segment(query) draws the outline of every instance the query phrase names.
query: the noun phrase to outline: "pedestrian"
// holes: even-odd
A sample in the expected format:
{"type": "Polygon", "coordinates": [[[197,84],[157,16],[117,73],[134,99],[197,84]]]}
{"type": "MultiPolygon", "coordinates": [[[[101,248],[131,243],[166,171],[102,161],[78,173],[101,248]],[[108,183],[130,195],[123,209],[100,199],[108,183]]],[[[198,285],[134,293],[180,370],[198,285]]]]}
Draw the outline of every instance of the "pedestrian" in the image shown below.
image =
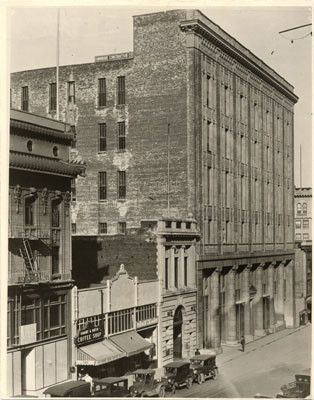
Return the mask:
{"type": "Polygon", "coordinates": [[[86,382],[90,383],[90,389],[92,395],[93,393],[94,385],[93,378],[87,373],[83,376],[82,380],[84,380],[86,382]]]}
{"type": "Polygon", "coordinates": [[[200,352],[198,348],[197,348],[195,352],[195,356],[198,355],[200,355],[200,352]]]}
{"type": "Polygon", "coordinates": [[[245,340],[244,336],[241,336],[240,342],[242,347],[242,350],[244,353],[245,349],[245,340]]]}

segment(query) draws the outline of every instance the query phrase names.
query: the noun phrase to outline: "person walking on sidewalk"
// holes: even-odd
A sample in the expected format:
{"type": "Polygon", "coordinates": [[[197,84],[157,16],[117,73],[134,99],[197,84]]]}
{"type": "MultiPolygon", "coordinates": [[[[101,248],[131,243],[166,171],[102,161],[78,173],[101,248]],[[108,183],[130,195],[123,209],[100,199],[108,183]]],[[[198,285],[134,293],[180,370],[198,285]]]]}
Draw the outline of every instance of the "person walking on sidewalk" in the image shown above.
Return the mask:
{"type": "Polygon", "coordinates": [[[243,335],[242,334],[240,341],[242,348],[243,353],[245,350],[245,339],[243,335]]]}

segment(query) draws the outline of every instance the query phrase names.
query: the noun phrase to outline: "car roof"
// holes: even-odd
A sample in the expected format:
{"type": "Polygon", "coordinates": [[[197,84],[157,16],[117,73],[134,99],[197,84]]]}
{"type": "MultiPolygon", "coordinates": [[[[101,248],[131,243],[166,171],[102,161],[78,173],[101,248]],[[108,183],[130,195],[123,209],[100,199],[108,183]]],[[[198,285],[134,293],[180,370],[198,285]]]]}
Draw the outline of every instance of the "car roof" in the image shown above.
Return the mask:
{"type": "Polygon", "coordinates": [[[216,356],[215,354],[202,354],[200,355],[193,356],[190,360],[192,361],[193,360],[205,360],[213,358],[217,357],[216,356]]]}
{"type": "Polygon", "coordinates": [[[96,383],[105,383],[109,384],[118,382],[128,380],[128,378],[126,377],[108,377],[104,378],[96,379],[93,381],[96,383]]]}
{"type": "Polygon", "coordinates": [[[134,374],[148,374],[155,373],[155,370],[151,369],[139,369],[132,372],[134,374]]]}
{"type": "Polygon", "coordinates": [[[46,389],[43,393],[44,394],[51,394],[61,396],[65,396],[71,389],[86,386],[90,386],[90,383],[82,381],[66,381],[68,382],[61,383],[50,387],[46,389]]]}
{"type": "Polygon", "coordinates": [[[180,367],[185,365],[189,365],[189,362],[183,361],[174,361],[176,362],[171,362],[165,365],[165,367],[173,367],[175,368],[180,367]]]}

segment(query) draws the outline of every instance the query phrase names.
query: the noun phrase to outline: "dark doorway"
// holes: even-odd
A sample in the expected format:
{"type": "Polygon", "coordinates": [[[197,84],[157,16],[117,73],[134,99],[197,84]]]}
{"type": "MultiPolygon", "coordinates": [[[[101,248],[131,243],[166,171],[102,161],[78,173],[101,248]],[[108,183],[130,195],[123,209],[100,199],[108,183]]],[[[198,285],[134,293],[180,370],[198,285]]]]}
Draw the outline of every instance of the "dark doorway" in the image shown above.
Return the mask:
{"type": "Polygon", "coordinates": [[[182,314],[182,306],[181,306],[176,309],[174,316],[173,325],[173,357],[181,359],[182,357],[182,325],[183,321],[182,314]]]}
{"type": "Polygon", "coordinates": [[[263,297],[263,328],[264,330],[268,330],[270,326],[270,317],[269,313],[270,305],[270,300],[268,296],[267,297],[263,297]]]}
{"type": "Polygon", "coordinates": [[[236,327],[237,341],[240,341],[241,336],[244,336],[244,303],[239,303],[241,304],[236,304],[236,327]]]}

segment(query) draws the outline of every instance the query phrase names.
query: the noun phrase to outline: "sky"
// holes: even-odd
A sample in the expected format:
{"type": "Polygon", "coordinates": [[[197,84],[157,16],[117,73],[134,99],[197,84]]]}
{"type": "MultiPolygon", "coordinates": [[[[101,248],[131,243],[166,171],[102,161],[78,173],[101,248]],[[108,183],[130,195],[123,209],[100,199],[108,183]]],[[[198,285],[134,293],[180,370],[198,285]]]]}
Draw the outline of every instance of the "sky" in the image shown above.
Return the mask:
{"type": "MultiPolygon", "coordinates": [[[[312,58],[311,27],[307,27],[280,35],[279,31],[311,23],[311,7],[274,6],[268,7],[217,7],[197,6],[203,13],[235,38],[293,85],[299,100],[295,107],[295,185],[300,186],[300,164],[301,166],[303,187],[312,185],[312,77],[312,58]],[[302,146],[302,162],[300,162],[300,146],[302,146]]],[[[60,65],[93,62],[95,56],[129,51],[133,50],[133,35],[132,16],[152,12],[162,11],[175,8],[184,8],[179,3],[172,7],[168,1],[166,6],[131,6],[114,6],[60,7],[60,65]]],[[[56,64],[57,7],[15,7],[11,6],[8,10],[8,19],[9,23],[8,40],[10,67],[11,72],[52,66],[56,64]]]]}

